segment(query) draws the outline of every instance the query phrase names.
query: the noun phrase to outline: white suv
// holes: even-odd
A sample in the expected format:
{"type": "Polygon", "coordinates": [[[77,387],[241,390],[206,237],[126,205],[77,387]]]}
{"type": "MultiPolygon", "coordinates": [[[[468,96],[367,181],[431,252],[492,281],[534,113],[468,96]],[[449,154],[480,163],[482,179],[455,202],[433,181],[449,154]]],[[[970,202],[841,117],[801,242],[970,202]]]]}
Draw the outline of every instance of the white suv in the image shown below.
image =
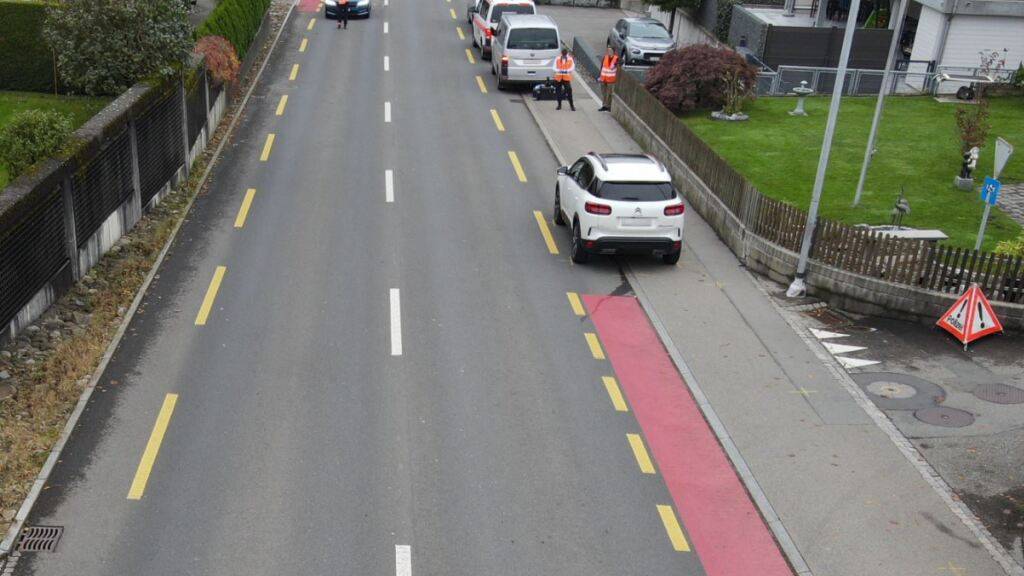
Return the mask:
{"type": "Polygon", "coordinates": [[[600,154],[589,152],[569,167],[563,166],[558,169],[554,203],[554,223],[560,226],[572,224],[571,259],[577,263],[585,263],[592,254],[652,253],[667,264],[675,264],[680,258],[685,208],[665,167],[652,157],[634,154],[600,154]]]}

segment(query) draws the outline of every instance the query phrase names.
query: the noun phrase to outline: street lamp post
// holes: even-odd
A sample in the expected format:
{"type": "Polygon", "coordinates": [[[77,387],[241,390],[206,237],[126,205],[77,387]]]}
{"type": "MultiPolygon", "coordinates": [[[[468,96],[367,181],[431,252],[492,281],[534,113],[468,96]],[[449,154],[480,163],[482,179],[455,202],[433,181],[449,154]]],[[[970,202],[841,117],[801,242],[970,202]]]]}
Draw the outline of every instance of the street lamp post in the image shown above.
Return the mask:
{"type": "Polygon", "coordinates": [[[830,155],[845,79],[854,32],[856,28],[860,2],[854,0],[849,10],[841,53],[827,120],[823,144],[820,156],[798,262],[795,277],[787,291],[787,297],[801,297],[806,291],[805,279],[810,249],[816,223],[819,204],[830,155]]]}
{"type": "Polygon", "coordinates": [[[900,0],[896,18],[896,25],[894,29],[881,86],[879,91],[865,154],[852,206],[857,206],[860,202],[867,173],[874,154],[878,128],[883,110],[886,91],[893,76],[893,68],[905,17],[907,4],[912,0],[900,0]]]}

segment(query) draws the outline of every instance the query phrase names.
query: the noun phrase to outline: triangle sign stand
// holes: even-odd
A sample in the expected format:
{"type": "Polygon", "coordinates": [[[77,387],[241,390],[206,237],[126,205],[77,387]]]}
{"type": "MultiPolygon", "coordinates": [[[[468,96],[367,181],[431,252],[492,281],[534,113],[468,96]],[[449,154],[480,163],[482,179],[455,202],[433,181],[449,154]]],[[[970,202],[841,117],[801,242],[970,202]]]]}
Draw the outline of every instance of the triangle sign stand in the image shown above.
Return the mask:
{"type": "Polygon", "coordinates": [[[994,312],[989,302],[977,284],[973,284],[940,318],[936,325],[948,331],[964,344],[965,352],[969,343],[973,341],[993,333],[1003,332],[1003,327],[994,312]]]}

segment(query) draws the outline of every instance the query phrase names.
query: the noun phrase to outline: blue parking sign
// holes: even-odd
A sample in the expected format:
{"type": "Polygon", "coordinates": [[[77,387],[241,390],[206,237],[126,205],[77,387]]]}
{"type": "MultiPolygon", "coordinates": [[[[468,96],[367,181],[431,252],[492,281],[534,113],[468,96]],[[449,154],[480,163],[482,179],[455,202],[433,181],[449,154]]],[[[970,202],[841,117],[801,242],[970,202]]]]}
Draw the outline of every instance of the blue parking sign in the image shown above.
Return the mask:
{"type": "Polygon", "coordinates": [[[991,177],[986,177],[981,190],[981,199],[991,205],[996,205],[1001,187],[1001,182],[991,177]]]}

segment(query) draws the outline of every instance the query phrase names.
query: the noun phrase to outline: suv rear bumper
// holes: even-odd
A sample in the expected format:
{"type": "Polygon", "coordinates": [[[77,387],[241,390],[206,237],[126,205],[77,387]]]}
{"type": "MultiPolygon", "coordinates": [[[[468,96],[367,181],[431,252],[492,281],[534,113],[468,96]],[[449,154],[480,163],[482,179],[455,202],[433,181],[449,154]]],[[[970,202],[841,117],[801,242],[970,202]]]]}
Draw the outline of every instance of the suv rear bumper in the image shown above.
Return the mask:
{"type": "Polygon", "coordinates": [[[583,240],[583,247],[586,252],[594,254],[671,254],[681,250],[681,242],[670,238],[646,237],[622,237],[606,236],[593,240],[583,240]]]}

